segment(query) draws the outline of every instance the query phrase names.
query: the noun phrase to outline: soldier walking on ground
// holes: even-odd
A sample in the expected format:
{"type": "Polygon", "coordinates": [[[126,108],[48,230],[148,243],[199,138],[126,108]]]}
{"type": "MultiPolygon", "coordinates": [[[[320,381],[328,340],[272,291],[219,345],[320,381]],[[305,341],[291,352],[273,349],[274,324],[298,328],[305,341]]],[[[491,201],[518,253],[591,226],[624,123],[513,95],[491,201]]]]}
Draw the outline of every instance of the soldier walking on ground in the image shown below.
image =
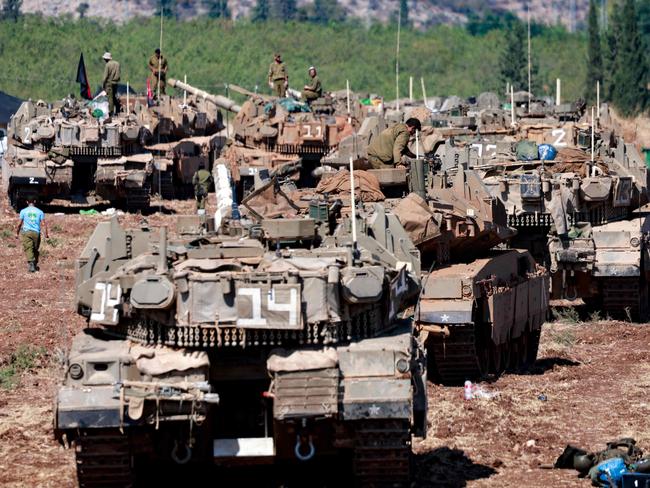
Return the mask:
{"type": "Polygon", "coordinates": [[[150,84],[154,99],[157,99],[157,94],[158,82],[160,79],[160,94],[166,94],[166,74],[168,70],[168,66],[167,59],[161,54],[161,50],[157,48],[154,54],[149,58],[148,67],[151,72],[151,82],[150,84]]]}
{"type": "Polygon", "coordinates": [[[28,201],[28,206],[22,209],[19,216],[20,220],[17,226],[16,235],[20,238],[28,263],[28,272],[35,272],[39,270],[38,263],[40,242],[41,240],[41,229],[42,227],[45,238],[49,237],[46,224],[44,220],[44,212],[35,206],[35,199],[31,198],[28,201]]]}
{"type": "Polygon", "coordinates": [[[308,72],[310,77],[310,81],[304,86],[303,93],[303,97],[307,103],[311,103],[312,101],[317,99],[322,96],[322,86],[320,81],[317,75],[317,72],[314,66],[311,66],[308,72]]]}
{"type": "Polygon", "coordinates": [[[193,176],[192,182],[193,184],[198,213],[205,213],[200,210],[204,211],[210,187],[213,181],[212,176],[202,165],[193,176]]]}
{"type": "Polygon", "coordinates": [[[367,160],[374,169],[380,169],[394,166],[400,162],[403,155],[412,158],[416,157],[408,148],[408,143],[410,139],[416,132],[421,130],[421,124],[419,120],[415,118],[410,118],[404,123],[398,123],[384,130],[370,142],[367,152],[368,153],[367,160]]]}
{"type": "Polygon", "coordinates": [[[273,93],[280,98],[284,98],[286,95],[286,91],[288,87],[288,74],[285,66],[281,58],[281,54],[277,53],[276,52],[274,60],[270,65],[269,69],[268,78],[269,86],[273,89],[273,93]]]}
{"type": "Polygon", "coordinates": [[[109,114],[114,115],[119,105],[117,98],[117,85],[120,80],[120,66],[118,62],[112,59],[112,56],[110,52],[105,52],[103,58],[106,63],[103,78],[102,85],[108,99],[109,105],[109,114]]]}

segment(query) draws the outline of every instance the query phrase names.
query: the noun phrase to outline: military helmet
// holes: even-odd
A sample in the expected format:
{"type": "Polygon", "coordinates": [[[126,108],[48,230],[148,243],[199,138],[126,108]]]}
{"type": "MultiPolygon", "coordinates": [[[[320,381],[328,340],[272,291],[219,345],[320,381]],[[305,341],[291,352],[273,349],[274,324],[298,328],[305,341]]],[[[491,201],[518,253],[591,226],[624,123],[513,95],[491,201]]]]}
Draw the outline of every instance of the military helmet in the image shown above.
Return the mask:
{"type": "Polygon", "coordinates": [[[573,461],[573,468],[580,472],[585,473],[593,466],[595,460],[595,456],[591,453],[583,454],[575,455],[573,461]]]}

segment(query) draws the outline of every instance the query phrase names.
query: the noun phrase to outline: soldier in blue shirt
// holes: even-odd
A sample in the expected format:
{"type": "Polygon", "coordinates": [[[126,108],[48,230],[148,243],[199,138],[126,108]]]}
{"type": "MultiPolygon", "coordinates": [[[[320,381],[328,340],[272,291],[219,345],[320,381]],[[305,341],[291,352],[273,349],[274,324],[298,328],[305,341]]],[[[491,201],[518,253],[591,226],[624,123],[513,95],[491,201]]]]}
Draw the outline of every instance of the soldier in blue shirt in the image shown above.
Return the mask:
{"type": "Polygon", "coordinates": [[[44,213],[35,206],[35,199],[32,198],[28,199],[28,206],[20,211],[20,221],[15,232],[20,239],[28,262],[28,272],[35,272],[39,270],[38,266],[38,262],[41,232],[42,227],[45,238],[48,238],[48,232],[46,224],[44,220],[44,213]]]}

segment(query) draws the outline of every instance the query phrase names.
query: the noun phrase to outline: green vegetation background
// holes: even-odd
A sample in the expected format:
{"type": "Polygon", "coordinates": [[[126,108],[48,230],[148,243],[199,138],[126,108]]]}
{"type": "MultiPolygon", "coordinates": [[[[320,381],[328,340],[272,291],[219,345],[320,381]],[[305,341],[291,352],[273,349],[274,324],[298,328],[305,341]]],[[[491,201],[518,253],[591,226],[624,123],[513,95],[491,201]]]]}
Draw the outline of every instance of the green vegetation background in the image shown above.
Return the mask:
{"type": "MultiPolygon", "coordinates": [[[[267,93],[266,75],[274,50],[281,51],[289,71],[291,86],[300,89],[306,80],[308,65],[315,64],[326,90],[344,89],[347,78],[354,91],[378,93],[389,99],[395,98],[395,56],[396,28],[392,26],[365,26],[358,24],[323,25],[294,22],[236,22],[205,19],[183,22],[165,19],[163,52],[168,56],[170,67],[169,76],[181,79],[186,73],[189,83],[215,93],[225,93],[225,83],[235,83],[252,90],[257,86],[267,93]]],[[[146,85],[147,59],[158,45],[160,25],[158,19],[138,19],[122,25],[90,19],[48,18],[24,16],[18,22],[0,21],[0,90],[22,98],[54,100],[79,91],[75,79],[79,53],[83,52],[92,89],[99,86],[103,69],[102,53],[108,49],[122,65],[122,82],[129,81],[136,90],[143,91],[146,85]]],[[[421,97],[419,77],[424,77],[428,96],[449,95],[470,96],[486,90],[506,90],[501,86],[498,60],[505,43],[503,31],[493,30],[484,35],[473,36],[462,27],[440,26],[424,32],[402,29],[400,52],[400,96],[408,96],[408,76],[414,76],[414,97],[421,97]]],[[[532,39],[533,58],[544,94],[554,94],[556,76],[563,79],[563,99],[574,99],[582,94],[586,67],[586,33],[570,34],[559,28],[546,28],[532,39]]]]}

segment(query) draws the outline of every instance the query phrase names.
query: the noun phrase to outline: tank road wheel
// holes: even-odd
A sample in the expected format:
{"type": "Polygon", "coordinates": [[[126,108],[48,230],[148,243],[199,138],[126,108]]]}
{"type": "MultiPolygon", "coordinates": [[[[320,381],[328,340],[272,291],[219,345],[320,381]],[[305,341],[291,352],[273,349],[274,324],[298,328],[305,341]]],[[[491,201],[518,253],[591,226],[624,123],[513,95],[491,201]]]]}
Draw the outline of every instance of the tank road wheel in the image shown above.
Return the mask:
{"type": "Polygon", "coordinates": [[[354,453],[354,473],[358,488],[406,488],[410,486],[411,456],[411,438],[408,420],[369,420],[367,421],[360,421],[356,427],[354,453]]]}
{"type": "Polygon", "coordinates": [[[118,488],[133,487],[135,482],[133,457],[131,452],[130,437],[121,433],[116,429],[92,429],[81,431],[75,446],[78,484],[80,488],[118,488]]]}

